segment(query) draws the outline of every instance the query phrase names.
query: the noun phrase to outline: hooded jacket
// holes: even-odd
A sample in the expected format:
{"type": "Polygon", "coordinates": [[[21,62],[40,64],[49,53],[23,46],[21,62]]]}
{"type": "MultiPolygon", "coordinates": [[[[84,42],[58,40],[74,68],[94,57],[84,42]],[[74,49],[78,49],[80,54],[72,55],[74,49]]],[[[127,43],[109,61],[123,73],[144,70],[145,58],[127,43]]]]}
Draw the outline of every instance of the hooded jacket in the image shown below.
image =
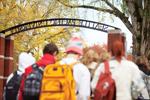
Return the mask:
{"type": "MultiPolygon", "coordinates": [[[[19,56],[18,61],[19,59],[18,64],[18,69],[16,70],[18,75],[20,75],[20,76],[24,73],[25,69],[26,68],[34,63],[35,63],[35,58],[31,55],[25,52],[22,52],[19,56]]],[[[8,77],[6,83],[6,84],[14,77],[14,73],[11,73],[8,77]]],[[[2,99],[6,100],[6,97],[5,99],[6,95],[5,92],[7,91],[4,91],[3,97],[5,97],[2,99]]],[[[5,90],[5,88],[3,89],[5,90]]]]}
{"type": "MultiPolygon", "coordinates": [[[[38,61],[37,60],[36,64],[41,67],[46,67],[46,65],[55,63],[55,57],[52,55],[48,54],[44,54],[42,58],[38,61]]],[[[19,96],[18,100],[23,100],[22,94],[23,92],[24,86],[24,82],[26,78],[26,76],[32,72],[32,66],[29,66],[29,67],[25,69],[25,72],[22,79],[19,91],[19,96]]]]}
{"type": "MultiPolygon", "coordinates": [[[[34,62],[35,64],[35,58],[31,55],[25,52],[22,52],[19,56],[18,61],[19,59],[18,63],[18,67],[17,74],[22,75],[27,67],[33,64],[34,62]]],[[[8,78],[6,83],[8,83],[11,78],[13,77],[13,73],[11,73],[8,78]]]]}

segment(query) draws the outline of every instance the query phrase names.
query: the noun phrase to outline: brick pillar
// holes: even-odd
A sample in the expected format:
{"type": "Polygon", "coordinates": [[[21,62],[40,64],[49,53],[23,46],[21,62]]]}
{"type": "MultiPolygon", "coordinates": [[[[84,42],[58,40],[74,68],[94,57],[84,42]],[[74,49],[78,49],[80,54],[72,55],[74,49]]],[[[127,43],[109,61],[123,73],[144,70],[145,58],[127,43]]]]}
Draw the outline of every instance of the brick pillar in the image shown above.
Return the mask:
{"type": "Polygon", "coordinates": [[[5,55],[4,60],[5,58],[4,65],[4,76],[7,77],[12,73],[14,68],[13,57],[14,43],[14,38],[12,37],[8,37],[10,38],[6,38],[5,41],[5,55]]]}
{"type": "Polygon", "coordinates": [[[5,47],[5,35],[1,33],[0,34],[0,100],[2,100],[3,90],[3,86],[4,76],[3,78],[4,74],[4,53],[5,49],[4,51],[5,47]]]}
{"type": "MultiPolygon", "coordinates": [[[[126,44],[125,43],[125,37],[123,33],[119,30],[112,30],[108,31],[108,51],[111,52],[113,43],[117,40],[121,41],[122,42],[123,42],[124,47],[124,51],[126,51],[125,48],[126,44]]],[[[112,56],[114,55],[113,53],[112,56]]]]}

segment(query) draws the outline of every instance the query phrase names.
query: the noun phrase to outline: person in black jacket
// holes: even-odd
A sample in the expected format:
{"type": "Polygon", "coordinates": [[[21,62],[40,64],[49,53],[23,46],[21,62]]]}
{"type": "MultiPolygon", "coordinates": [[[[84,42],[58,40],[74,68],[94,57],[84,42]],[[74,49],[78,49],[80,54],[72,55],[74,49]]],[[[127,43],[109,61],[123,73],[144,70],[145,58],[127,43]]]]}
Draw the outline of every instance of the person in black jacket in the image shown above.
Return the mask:
{"type": "Polygon", "coordinates": [[[2,99],[7,100],[17,100],[18,91],[20,86],[21,77],[25,70],[25,68],[29,67],[28,66],[33,64],[34,62],[35,64],[35,59],[31,54],[24,52],[22,52],[19,56],[18,61],[19,59],[18,65],[18,69],[9,75],[7,81],[6,80],[6,85],[4,89],[4,96],[3,94],[4,98],[2,99]]]}

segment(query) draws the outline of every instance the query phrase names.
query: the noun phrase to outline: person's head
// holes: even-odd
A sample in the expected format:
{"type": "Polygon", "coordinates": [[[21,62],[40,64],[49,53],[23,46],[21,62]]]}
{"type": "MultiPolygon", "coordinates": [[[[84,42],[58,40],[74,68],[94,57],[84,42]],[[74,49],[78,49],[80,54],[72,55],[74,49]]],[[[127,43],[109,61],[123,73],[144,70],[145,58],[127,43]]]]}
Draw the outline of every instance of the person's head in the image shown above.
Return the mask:
{"type": "Polygon", "coordinates": [[[147,59],[146,60],[145,56],[137,56],[135,60],[135,63],[138,64],[142,64],[146,65],[147,59]]]}
{"type": "Polygon", "coordinates": [[[88,65],[93,62],[96,62],[96,64],[99,60],[100,62],[100,59],[99,54],[92,49],[88,49],[83,55],[82,60],[83,64],[88,65]]]}
{"type": "Polygon", "coordinates": [[[137,60],[135,62],[141,71],[142,70],[144,73],[149,74],[150,72],[150,68],[148,67],[148,63],[146,57],[144,56],[137,56],[135,60],[137,60]]]}
{"type": "Polygon", "coordinates": [[[121,60],[121,56],[122,57],[124,52],[123,47],[123,43],[121,41],[117,40],[113,43],[112,50],[112,55],[113,53],[112,57],[113,55],[117,60],[121,60]]]}
{"type": "Polygon", "coordinates": [[[19,56],[19,57],[18,61],[19,59],[18,64],[18,70],[22,72],[24,72],[25,69],[31,65],[35,63],[35,58],[31,55],[25,52],[22,52],[19,56]]]}
{"type": "Polygon", "coordinates": [[[133,55],[129,53],[128,55],[127,53],[126,59],[130,61],[133,61],[133,55]]]}
{"type": "Polygon", "coordinates": [[[43,54],[46,54],[55,55],[59,53],[58,47],[53,43],[50,43],[46,45],[45,46],[43,50],[43,54]]]}
{"type": "Polygon", "coordinates": [[[81,55],[79,56],[83,55],[83,45],[81,39],[78,37],[73,37],[73,39],[72,37],[68,43],[68,47],[67,45],[66,52],[68,54],[70,54],[81,55]]]}

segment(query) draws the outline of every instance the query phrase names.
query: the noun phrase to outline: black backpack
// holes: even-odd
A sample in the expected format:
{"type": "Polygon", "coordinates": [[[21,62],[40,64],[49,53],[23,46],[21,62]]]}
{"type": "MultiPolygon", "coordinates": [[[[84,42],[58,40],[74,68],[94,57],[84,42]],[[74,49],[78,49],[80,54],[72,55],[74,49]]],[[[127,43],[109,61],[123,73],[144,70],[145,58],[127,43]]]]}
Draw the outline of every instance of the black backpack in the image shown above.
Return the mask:
{"type": "Polygon", "coordinates": [[[27,75],[25,80],[24,83],[23,96],[23,100],[39,100],[39,98],[41,87],[41,83],[43,72],[43,67],[39,67],[37,64],[33,64],[32,67],[32,72],[28,75],[27,75]]]}
{"type": "Polygon", "coordinates": [[[18,75],[16,70],[13,74],[13,76],[8,82],[6,85],[5,89],[4,93],[5,92],[4,98],[6,99],[4,100],[17,100],[18,90],[19,90],[21,81],[22,75],[18,75]]]}

